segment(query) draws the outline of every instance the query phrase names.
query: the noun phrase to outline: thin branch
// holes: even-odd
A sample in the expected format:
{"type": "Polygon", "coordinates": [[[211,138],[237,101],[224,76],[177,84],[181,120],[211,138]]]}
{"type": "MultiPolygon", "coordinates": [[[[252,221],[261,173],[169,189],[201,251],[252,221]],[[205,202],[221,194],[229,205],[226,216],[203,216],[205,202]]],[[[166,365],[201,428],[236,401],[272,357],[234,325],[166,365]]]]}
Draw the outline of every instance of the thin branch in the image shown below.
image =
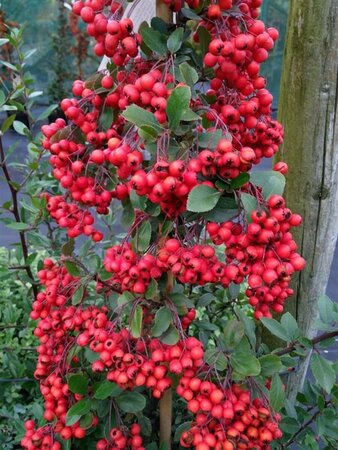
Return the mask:
{"type": "MultiPolygon", "coordinates": [[[[337,331],[329,332],[324,333],[311,340],[312,345],[313,347],[317,344],[325,340],[338,336],[338,329],[337,331]]],[[[296,344],[293,344],[275,353],[274,354],[278,356],[282,356],[293,352],[296,348],[296,344]]]]}
{"type": "MultiPolygon", "coordinates": [[[[2,135],[0,135],[0,164],[10,190],[13,204],[11,211],[14,216],[16,222],[20,224],[21,220],[19,209],[18,194],[18,190],[13,185],[11,177],[6,164],[5,158],[5,154],[2,141],[2,135]]],[[[19,231],[20,241],[24,259],[26,264],[29,255],[27,243],[25,233],[24,231],[19,231]]],[[[38,291],[34,277],[31,269],[29,265],[26,265],[25,270],[28,276],[32,282],[32,288],[36,298],[38,291]]]]}

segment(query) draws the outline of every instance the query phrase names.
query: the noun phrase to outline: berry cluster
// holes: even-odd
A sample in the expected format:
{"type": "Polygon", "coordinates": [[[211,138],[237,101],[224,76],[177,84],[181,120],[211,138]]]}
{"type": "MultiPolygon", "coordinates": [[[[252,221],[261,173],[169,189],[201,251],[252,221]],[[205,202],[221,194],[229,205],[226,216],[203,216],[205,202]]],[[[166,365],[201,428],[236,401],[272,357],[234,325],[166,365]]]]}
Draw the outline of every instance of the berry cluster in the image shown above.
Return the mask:
{"type": "Polygon", "coordinates": [[[140,434],[142,428],[137,424],[133,424],[128,431],[125,427],[114,428],[110,430],[109,435],[110,439],[102,439],[97,442],[96,447],[97,450],[123,450],[127,449],[134,450],[145,450],[145,447],[142,446],[143,442],[142,438],[140,434]]]}
{"type": "Polygon", "coordinates": [[[291,227],[299,226],[301,222],[301,217],[286,208],[284,199],[278,195],[272,195],[267,202],[267,211],[261,210],[254,210],[251,215],[252,221],[244,232],[242,225],[230,221],[222,224],[212,223],[207,223],[207,230],[213,242],[217,245],[224,243],[226,247],[226,258],[227,262],[226,277],[221,281],[225,286],[232,282],[239,284],[243,281],[244,277],[248,277],[249,287],[246,292],[250,303],[255,309],[255,318],[266,317],[271,317],[270,309],[281,314],[285,299],[294,293],[289,286],[292,273],[301,270],[305,267],[305,260],[296,252],[297,246],[290,232],[291,227]]]}
{"type": "Polygon", "coordinates": [[[113,332],[114,327],[105,314],[101,314],[94,323],[87,319],[84,330],[77,338],[77,344],[81,346],[88,346],[93,351],[99,354],[99,359],[91,364],[94,372],[105,372],[108,380],[116,383],[124,390],[142,386],[149,388],[155,398],[160,398],[165,390],[171,386],[171,379],[168,375],[168,371],[175,374],[183,374],[187,371],[194,373],[203,363],[203,351],[202,344],[196,339],[192,337],[183,340],[172,346],[163,344],[157,339],[148,338],[144,335],[142,340],[134,339],[126,329],[119,331],[113,332]]]}
{"type": "Polygon", "coordinates": [[[47,201],[47,209],[50,215],[57,223],[62,228],[67,228],[67,235],[71,238],[75,238],[82,234],[86,236],[90,236],[94,242],[98,242],[102,240],[103,234],[94,227],[94,218],[88,210],[84,210],[78,207],[77,203],[67,203],[63,196],[56,196],[52,197],[48,194],[44,194],[47,201]]]}
{"type": "Polygon", "coordinates": [[[187,409],[193,414],[194,418],[191,428],[181,434],[180,444],[184,447],[189,448],[193,446],[197,450],[208,450],[212,449],[221,450],[249,449],[268,450],[272,441],[280,438],[282,434],[278,427],[279,415],[272,416],[270,411],[264,405],[260,398],[252,399],[250,391],[243,386],[234,384],[228,389],[209,381],[204,381],[195,377],[182,377],[177,388],[177,393],[187,401],[187,409]]]}
{"type": "Polygon", "coordinates": [[[131,20],[127,18],[121,20],[114,20],[114,16],[117,19],[121,16],[123,9],[120,3],[102,0],[88,0],[84,3],[80,0],[73,3],[73,12],[77,15],[81,16],[82,20],[87,24],[87,31],[90,36],[94,37],[97,43],[94,48],[94,51],[97,56],[106,56],[111,57],[115,65],[122,66],[125,62],[126,58],[130,57],[135,58],[138,54],[138,48],[141,43],[141,38],[139,34],[133,32],[133,24],[131,20]],[[111,18],[108,22],[107,16],[101,12],[105,6],[110,6],[109,13],[111,18]]]}
{"type": "Polygon", "coordinates": [[[130,187],[135,190],[138,195],[145,195],[154,203],[160,205],[163,212],[168,216],[174,218],[186,210],[186,204],[189,192],[198,184],[196,173],[187,166],[183,160],[176,160],[170,163],[162,159],[156,163],[151,170],[147,173],[143,170],[137,171],[130,181],[130,187]]]}
{"type": "Polygon", "coordinates": [[[52,432],[50,426],[41,427],[35,430],[35,424],[33,420],[29,420],[25,422],[25,435],[20,442],[21,445],[24,450],[61,450],[61,444],[55,440],[52,432]]]}
{"type": "Polygon", "coordinates": [[[110,282],[114,286],[115,290],[122,291],[130,291],[136,294],[144,294],[152,279],[158,279],[162,274],[161,270],[157,267],[155,257],[148,253],[141,257],[133,251],[131,246],[128,242],[121,245],[116,245],[106,250],[104,261],[105,270],[114,274],[110,282]]]}

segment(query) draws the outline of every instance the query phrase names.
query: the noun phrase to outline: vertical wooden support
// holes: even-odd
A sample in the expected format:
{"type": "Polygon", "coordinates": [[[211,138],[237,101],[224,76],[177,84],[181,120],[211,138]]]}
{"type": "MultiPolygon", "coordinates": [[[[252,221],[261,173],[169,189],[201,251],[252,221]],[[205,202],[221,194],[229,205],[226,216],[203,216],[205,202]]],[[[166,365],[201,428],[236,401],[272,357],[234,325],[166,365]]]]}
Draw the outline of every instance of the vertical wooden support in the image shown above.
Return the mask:
{"type": "MultiPolygon", "coordinates": [[[[160,409],[160,444],[164,446],[165,450],[171,450],[171,441],[172,419],[172,399],[173,393],[171,387],[170,389],[166,390],[164,394],[159,403],[160,409]]],[[[157,17],[161,18],[166,22],[172,22],[173,18],[173,15],[168,6],[169,5],[164,4],[162,0],[156,0],[156,13],[157,17]]],[[[170,278],[168,281],[168,289],[171,290],[172,288],[170,278]]]]}
{"type": "MultiPolygon", "coordinates": [[[[338,226],[338,37],[338,0],[291,0],[282,78],[279,111],[279,119],[285,128],[285,139],[281,155],[289,167],[285,194],[288,207],[303,216],[303,224],[294,234],[299,247],[299,252],[307,261],[307,268],[296,277],[293,287],[295,291],[294,297],[287,302],[287,308],[297,319],[303,333],[309,338],[313,337],[315,331],[315,321],[318,313],[317,304],[319,296],[325,293],[337,240],[338,226]]],[[[288,386],[289,399],[294,400],[297,392],[302,388],[308,365],[306,361],[298,372],[290,375],[288,386]]]]}

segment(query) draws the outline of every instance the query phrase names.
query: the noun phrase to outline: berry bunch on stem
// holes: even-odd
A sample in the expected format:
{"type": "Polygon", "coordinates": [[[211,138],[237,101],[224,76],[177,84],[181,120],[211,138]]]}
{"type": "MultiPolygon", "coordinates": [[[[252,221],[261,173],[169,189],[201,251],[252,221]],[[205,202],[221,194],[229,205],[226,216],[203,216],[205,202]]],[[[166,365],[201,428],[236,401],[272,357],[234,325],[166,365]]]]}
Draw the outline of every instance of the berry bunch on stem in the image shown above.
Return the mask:
{"type": "MultiPolygon", "coordinates": [[[[242,324],[234,338],[225,326],[226,338],[196,332],[201,311],[196,309],[199,299],[217,292],[229,292],[241,286],[246,303],[241,316],[243,320],[258,320],[283,311],[284,303],[291,294],[290,281],[293,273],[303,269],[305,264],[290,231],[301,223],[302,218],[288,209],[282,196],[287,168],[285,163],[276,164],[273,171],[261,172],[253,169],[264,159],[274,156],[283,140],[283,128],[271,115],[272,97],[260,72],[260,66],[268,57],[278,36],[277,30],[267,27],[258,18],[262,0],[223,0],[206,2],[173,0],[162,0],[175,16],[172,24],[157,18],[135,31],[131,18],[124,15],[125,1],[79,0],[73,4],[73,12],[87,24],[87,32],[95,41],[94,54],[110,58],[107,68],[88,79],[73,81],[73,98],[63,99],[60,104],[66,118],[43,127],[43,147],[49,155],[53,175],[60,185],[61,193],[45,192],[46,208],[59,227],[65,229],[69,240],[58,260],[46,259],[38,275],[43,288],[36,298],[31,316],[37,323],[35,334],[40,340],[35,376],[39,380],[44,403],[44,425],[26,422],[26,434],[21,443],[25,450],[58,450],[62,448],[94,448],[102,450],[157,448],[156,438],[164,448],[170,449],[172,395],[187,423],[177,430],[181,447],[202,450],[271,449],[271,443],[282,435],[278,425],[281,416],[269,404],[270,380],[252,378],[261,374],[260,362],[250,353],[250,345],[242,324]],[[111,243],[101,226],[99,218],[108,215],[118,204],[122,206],[124,223],[128,228],[123,240],[111,243]],[[77,237],[93,241],[94,262],[77,257],[77,237]]],[[[142,1],[134,0],[131,11],[142,1]]]]}

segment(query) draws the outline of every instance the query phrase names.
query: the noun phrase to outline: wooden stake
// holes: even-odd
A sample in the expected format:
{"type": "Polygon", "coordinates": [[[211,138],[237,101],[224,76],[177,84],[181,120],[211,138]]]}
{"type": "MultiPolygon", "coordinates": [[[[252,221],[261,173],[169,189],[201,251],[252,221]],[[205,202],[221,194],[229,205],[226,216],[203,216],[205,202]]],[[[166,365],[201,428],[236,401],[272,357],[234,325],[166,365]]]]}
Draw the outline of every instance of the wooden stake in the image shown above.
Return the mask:
{"type": "Polygon", "coordinates": [[[160,18],[166,22],[167,22],[171,23],[173,19],[173,15],[169,8],[169,6],[164,3],[163,0],[156,0],[156,16],[160,18]]]}
{"type": "MultiPolygon", "coordinates": [[[[172,388],[168,388],[165,392],[159,403],[160,409],[160,444],[165,446],[165,450],[171,450],[171,442],[172,420],[172,397],[173,395],[172,388]]],[[[169,5],[164,4],[162,0],[156,0],[156,15],[160,18],[166,22],[171,23],[173,20],[173,15],[168,6],[169,5]]],[[[169,275],[167,291],[171,291],[173,282],[172,277],[169,275]]]]}

